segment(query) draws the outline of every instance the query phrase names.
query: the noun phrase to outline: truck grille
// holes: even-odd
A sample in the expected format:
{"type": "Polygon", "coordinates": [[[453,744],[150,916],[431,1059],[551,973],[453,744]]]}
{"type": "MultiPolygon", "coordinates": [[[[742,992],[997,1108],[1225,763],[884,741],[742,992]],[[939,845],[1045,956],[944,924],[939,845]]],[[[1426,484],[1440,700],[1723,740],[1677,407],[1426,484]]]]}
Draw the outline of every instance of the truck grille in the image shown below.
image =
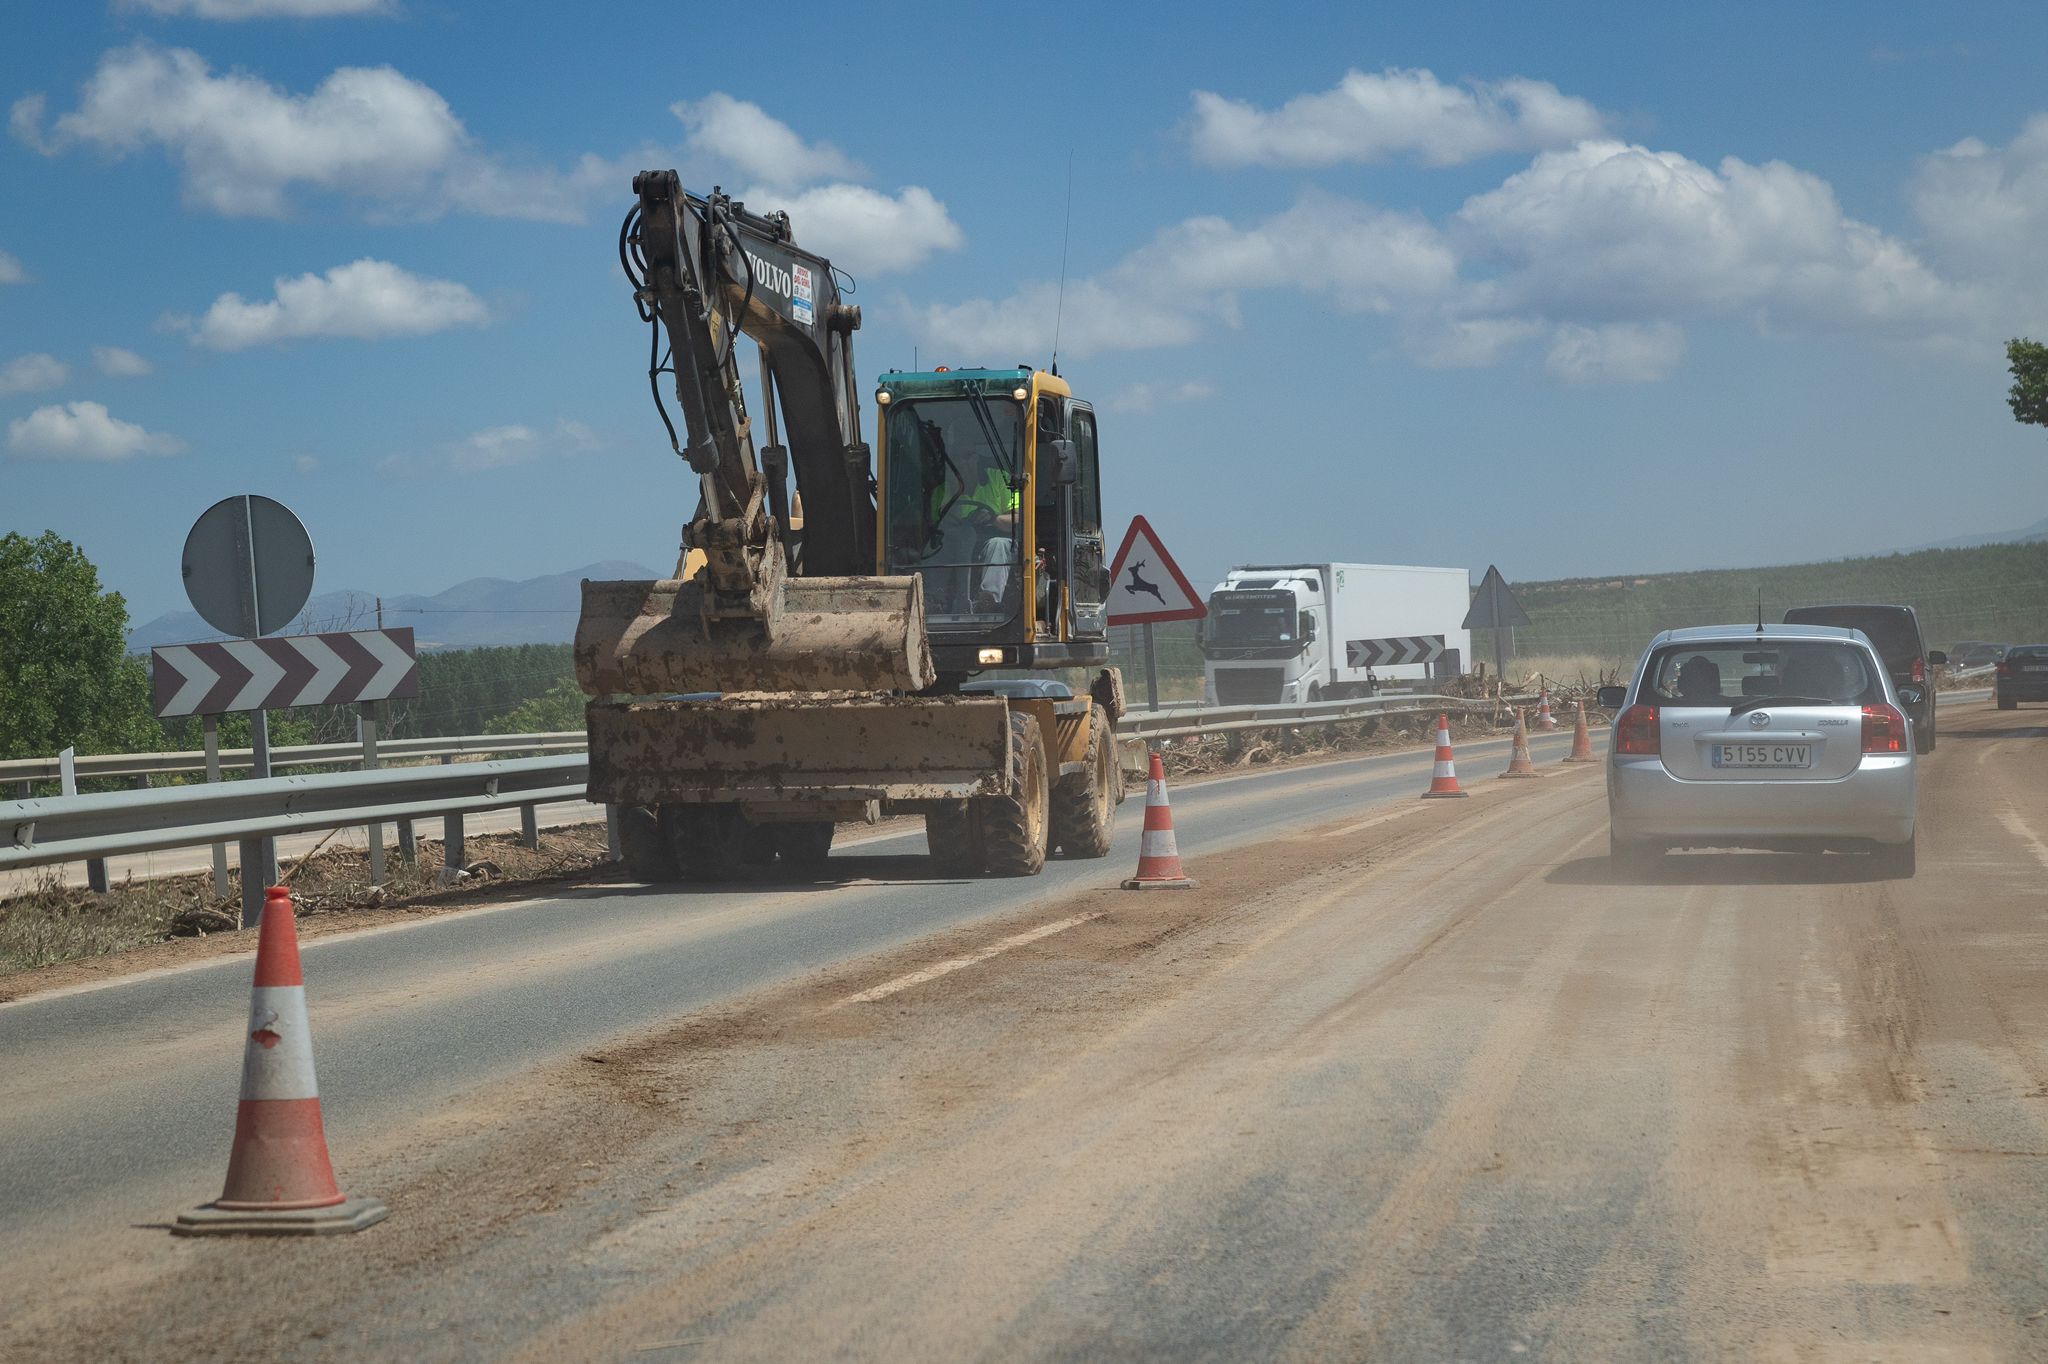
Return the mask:
{"type": "Polygon", "coordinates": [[[1277,703],[1281,699],[1284,671],[1279,668],[1233,668],[1217,670],[1214,674],[1217,702],[1221,706],[1265,704],[1277,703]]]}

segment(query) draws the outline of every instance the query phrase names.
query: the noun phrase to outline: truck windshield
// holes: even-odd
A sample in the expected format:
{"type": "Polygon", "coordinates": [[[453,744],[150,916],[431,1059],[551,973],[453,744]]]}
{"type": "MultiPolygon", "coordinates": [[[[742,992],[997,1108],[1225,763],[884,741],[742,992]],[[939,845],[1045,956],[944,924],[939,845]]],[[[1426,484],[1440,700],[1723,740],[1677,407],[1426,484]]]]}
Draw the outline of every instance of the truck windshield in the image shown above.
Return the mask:
{"type": "Polygon", "coordinates": [[[937,624],[990,624],[1013,617],[1021,596],[1018,547],[1025,480],[1020,464],[1023,411],[1014,401],[956,397],[903,400],[889,409],[885,427],[886,522],[884,536],[887,572],[923,574],[928,619],[937,624]]]}
{"type": "Polygon", "coordinates": [[[1210,638],[1219,646],[1248,646],[1292,643],[1297,638],[1294,602],[1291,594],[1272,592],[1232,592],[1214,594],[1210,604],[1210,638]]]}

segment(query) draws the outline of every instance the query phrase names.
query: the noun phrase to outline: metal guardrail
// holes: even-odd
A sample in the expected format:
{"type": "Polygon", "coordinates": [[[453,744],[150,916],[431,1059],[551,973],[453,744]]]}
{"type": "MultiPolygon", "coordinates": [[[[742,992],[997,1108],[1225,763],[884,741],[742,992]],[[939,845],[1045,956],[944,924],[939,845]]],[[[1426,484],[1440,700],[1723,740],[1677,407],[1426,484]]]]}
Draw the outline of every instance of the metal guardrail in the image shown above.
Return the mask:
{"type": "Polygon", "coordinates": [[[1472,698],[1408,693],[1339,701],[1205,708],[1197,712],[1191,724],[1187,712],[1130,712],[1118,724],[1118,738],[1166,739],[1239,730],[1335,723],[1385,716],[1450,711],[1494,710],[1504,705],[1534,705],[1536,697],[1472,698]]]}
{"type": "Polygon", "coordinates": [[[583,799],[588,763],[581,753],[572,755],[263,779],[225,783],[0,802],[0,871],[235,840],[583,799]]]}
{"type": "MultiPolygon", "coordinates": [[[[380,762],[420,759],[450,759],[492,755],[581,752],[586,744],[583,730],[512,735],[484,735],[380,740],[376,748],[380,762]]],[[[204,752],[84,755],[73,759],[78,778],[119,777],[204,773],[207,765],[204,752]]],[[[270,766],[277,768],[360,763],[363,749],[357,741],[273,748],[270,766]]],[[[0,784],[60,779],[58,757],[0,761],[0,784]]],[[[248,749],[221,750],[219,759],[222,770],[249,770],[253,765],[253,751],[248,749]]]]}

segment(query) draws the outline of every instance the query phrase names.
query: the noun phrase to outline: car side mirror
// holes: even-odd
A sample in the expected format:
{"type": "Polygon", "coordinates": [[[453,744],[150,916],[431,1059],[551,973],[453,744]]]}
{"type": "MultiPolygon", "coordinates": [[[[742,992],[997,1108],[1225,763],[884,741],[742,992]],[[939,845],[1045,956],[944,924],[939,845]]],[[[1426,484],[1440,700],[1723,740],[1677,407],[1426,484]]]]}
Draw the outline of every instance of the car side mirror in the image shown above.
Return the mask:
{"type": "Polygon", "coordinates": [[[1598,687],[1596,697],[1596,703],[1601,709],[1618,710],[1624,703],[1627,692],[1626,686],[1610,686],[1598,687]]]}
{"type": "Polygon", "coordinates": [[[1927,658],[1929,665],[1940,666],[1948,663],[1948,655],[1945,651],[1935,650],[1928,653],[1927,658]]]}
{"type": "Polygon", "coordinates": [[[1078,480],[1078,458],[1074,442],[1069,439],[1061,438],[1053,440],[1051,447],[1054,483],[1063,486],[1076,484],[1078,480]]]}
{"type": "Polygon", "coordinates": [[[1917,708],[1922,704],[1925,698],[1925,692],[1921,687],[1913,685],[1901,685],[1897,689],[1900,700],[1908,707],[1917,708]]]}
{"type": "Polygon", "coordinates": [[[1301,635],[1304,643],[1313,642],[1316,638],[1316,623],[1314,617],[1304,617],[1301,622],[1301,635]]]}

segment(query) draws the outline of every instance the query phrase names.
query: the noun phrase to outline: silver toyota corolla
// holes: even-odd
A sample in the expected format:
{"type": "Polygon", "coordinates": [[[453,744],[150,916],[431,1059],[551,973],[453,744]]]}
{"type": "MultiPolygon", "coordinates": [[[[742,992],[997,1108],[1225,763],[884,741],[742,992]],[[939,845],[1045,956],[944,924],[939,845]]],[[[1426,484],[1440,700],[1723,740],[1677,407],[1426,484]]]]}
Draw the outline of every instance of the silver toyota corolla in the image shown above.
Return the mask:
{"type": "Polygon", "coordinates": [[[1867,850],[1882,874],[1908,878],[1914,873],[1917,772],[1909,724],[1887,671],[1868,638],[1860,630],[1772,624],[1686,628],[1658,634],[1646,651],[1629,686],[1602,689],[1602,704],[1617,707],[1607,765],[1612,857],[1617,865],[1642,869],[1673,847],[1739,847],[1806,851],[1867,850]]]}

